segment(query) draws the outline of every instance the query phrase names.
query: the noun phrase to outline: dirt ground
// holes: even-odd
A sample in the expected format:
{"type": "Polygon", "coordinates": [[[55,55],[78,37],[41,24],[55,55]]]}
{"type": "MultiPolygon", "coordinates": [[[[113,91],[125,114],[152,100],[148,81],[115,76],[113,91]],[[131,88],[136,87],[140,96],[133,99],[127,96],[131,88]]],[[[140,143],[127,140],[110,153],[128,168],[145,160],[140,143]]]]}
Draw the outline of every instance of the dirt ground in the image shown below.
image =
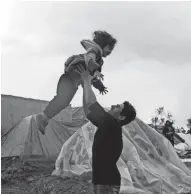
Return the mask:
{"type": "Polygon", "coordinates": [[[15,158],[5,158],[1,159],[1,172],[2,194],[9,193],[22,194],[61,194],[65,193],[76,194],[93,194],[92,187],[91,183],[86,182],[88,181],[83,181],[66,178],[65,179],[51,176],[52,171],[54,170],[54,166],[55,160],[36,159],[30,160],[26,162],[21,162],[19,158],[13,157],[15,158]]]}
{"type": "MultiPolygon", "coordinates": [[[[50,176],[54,169],[55,159],[31,159],[26,162],[21,162],[17,156],[13,158],[1,158],[1,182],[2,186],[1,188],[2,194],[41,194],[65,194],[63,193],[72,194],[93,194],[92,184],[87,182],[88,181],[83,181],[66,178],[66,179],[50,176]]],[[[191,169],[191,165],[189,165],[190,171],[191,169]]]]}

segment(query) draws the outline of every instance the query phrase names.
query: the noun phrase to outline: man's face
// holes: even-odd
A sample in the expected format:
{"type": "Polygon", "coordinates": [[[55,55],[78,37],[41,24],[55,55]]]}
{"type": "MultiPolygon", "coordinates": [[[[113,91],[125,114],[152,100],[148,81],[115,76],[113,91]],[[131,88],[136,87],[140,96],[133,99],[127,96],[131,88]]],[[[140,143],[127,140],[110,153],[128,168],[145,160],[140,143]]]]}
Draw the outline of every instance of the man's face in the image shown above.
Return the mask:
{"type": "Polygon", "coordinates": [[[109,111],[107,112],[110,114],[114,117],[117,118],[121,115],[120,114],[122,111],[124,107],[124,104],[119,104],[115,105],[112,105],[109,111]]]}

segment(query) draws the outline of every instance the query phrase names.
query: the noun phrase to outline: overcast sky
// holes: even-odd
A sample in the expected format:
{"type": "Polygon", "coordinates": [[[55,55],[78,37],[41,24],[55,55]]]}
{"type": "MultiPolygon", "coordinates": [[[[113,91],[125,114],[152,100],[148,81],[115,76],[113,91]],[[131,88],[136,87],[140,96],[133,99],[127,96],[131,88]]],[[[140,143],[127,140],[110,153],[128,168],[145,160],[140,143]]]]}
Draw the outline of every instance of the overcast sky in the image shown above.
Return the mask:
{"type": "MultiPolygon", "coordinates": [[[[64,71],[64,63],[67,58],[73,54],[83,53],[85,51],[80,44],[80,40],[84,38],[90,39],[93,30],[106,30],[111,33],[117,38],[118,42],[113,52],[105,61],[103,71],[105,78],[104,82],[110,92],[106,95],[102,96],[96,91],[98,101],[105,107],[128,100],[136,107],[139,118],[147,123],[158,106],[164,106],[166,110],[170,111],[173,115],[177,125],[185,125],[187,117],[191,116],[191,24],[191,2],[23,2],[6,6],[4,20],[4,36],[2,42],[1,69],[2,71],[1,85],[3,94],[8,94],[46,100],[51,100],[55,94],[57,82],[60,76],[64,71]]],[[[82,106],[82,91],[81,87],[72,102],[72,106],[82,106]]]]}

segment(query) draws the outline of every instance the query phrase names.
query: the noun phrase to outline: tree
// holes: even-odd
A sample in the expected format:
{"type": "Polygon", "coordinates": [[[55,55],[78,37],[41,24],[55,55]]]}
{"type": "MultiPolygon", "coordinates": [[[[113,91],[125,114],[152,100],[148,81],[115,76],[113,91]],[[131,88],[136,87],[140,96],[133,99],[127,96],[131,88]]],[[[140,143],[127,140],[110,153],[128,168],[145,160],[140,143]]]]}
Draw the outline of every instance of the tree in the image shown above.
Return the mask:
{"type": "Polygon", "coordinates": [[[157,107],[159,108],[155,109],[155,114],[152,118],[151,116],[151,121],[154,126],[155,130],[157,127],[161,127],[164,126],[164,125],[166,121],[167,120],[168,120],[174,123],[174,120],[172,120],[172,114],[170,112],[166,111],[165,111],[164,107],[160,106],[162,107],[157,107]]]}

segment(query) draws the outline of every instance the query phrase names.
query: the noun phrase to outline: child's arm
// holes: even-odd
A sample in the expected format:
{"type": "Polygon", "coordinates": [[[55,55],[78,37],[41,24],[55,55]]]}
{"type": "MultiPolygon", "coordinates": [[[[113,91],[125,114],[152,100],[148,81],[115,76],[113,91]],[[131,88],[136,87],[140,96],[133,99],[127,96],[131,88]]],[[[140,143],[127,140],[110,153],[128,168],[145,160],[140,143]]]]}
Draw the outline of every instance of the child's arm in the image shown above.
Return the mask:
{"type": "Polygon", "coordinates": [[[85,63],[88,69],[92,75],[97,71],[100,71],[101,73],[101,64],[98,64],[96,61],[97,54],[98,55],[100,54],[99,51],[98,51],[94,48],[90,48],[86,51],[88,52],[84,55],[85,63]]]}
{"type": "Polygon", "coordinates": [[[96,53],[91,50],[93,49],[89,49],[85,55],[84,56],[86,65],[87,65],[91,62],[89,61],[92,61],[96,63],[96,53]]]}
{"type": "Polygon", "coordinates": [[[92,83],[95,88],[99,90],[102,95],[107,93],[108,92],[107,87],[105,87],[100,79],[94,78],[93,80],[92,78],[92,83]]]}
{"type": "Polygon", "coordinates": [[[86,60],[86,65],[88,65],[89,61],[89,60],[93,59],[94,62],[96,62],[96,56],[102,57],[103,52],[99,45],[94,42],[89,40],[84,40],[84,39],[80,42],[84,48],[87,52],[85,58],[86,56],[85,62],[86,60]]]}
{"type": "Polygon", "coordinates": [[[94,77],[100,79],[98,80],[103,80],[104,79],[104,75],[100,72],[102,71],[96,70],[94,74],[94,77]]]}
{"type": "MultiPolygon", "coordinates": [[[[108,91],[106,87],[105,87],[101,81],[102,80],[104,75],[101,73],[102,65],[99,65],[98,63],[99,67],[94,71],[94,75],[95,77],[92,81],[93,86],[100,91],[101,94],[106,94],[108,91]]],[[[85,63],[87,64],[88,68],[89,68],[91,64],[98,64],[96,62],[96,54],[98,54],[95,49],[90,48],[85,55],[85,63]]]]}

